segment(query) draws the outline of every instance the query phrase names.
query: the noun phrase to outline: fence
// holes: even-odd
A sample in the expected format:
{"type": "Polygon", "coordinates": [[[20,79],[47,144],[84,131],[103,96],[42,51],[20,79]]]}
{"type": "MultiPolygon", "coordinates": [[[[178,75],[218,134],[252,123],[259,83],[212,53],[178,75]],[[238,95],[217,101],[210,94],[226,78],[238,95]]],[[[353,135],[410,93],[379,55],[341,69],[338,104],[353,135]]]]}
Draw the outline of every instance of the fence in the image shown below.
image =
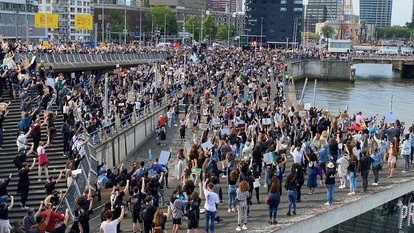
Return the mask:
{"type": "Polygon", "coordinates": [[[70,214],[69,218],[69,222],[73,222],[75,218],[76,203],[76,199],[81,196],[87,187],[92,187],[93,189],[96,181],[97,173],[97,167],[98,163],[96,158],[95,158],[93,149],[86,143],[84,149],[85,150],[84,157],[81,162],[78,168],[82,172],[76,176],[73,180],[70,186],[67,190],[61,203],[57,208],[56,212],[60,214],[65,214],[65,210],[68,209],[70,214]]]}
{"type": "Polygon", "coordinates": [[[144,52],[140,53],[116,53],[94,54],[82,53],[74,54],[42,53],[15,53],[15,61],[26,60],[30,61],[34,55],[38,62],[43,61],[48,65],[52,66],[54,70],[63,70],[74,71],[87,68],[89,69],[111,67],[115,67],[116,65],[127,66],[137,65],[138,64],[151,63],[168,58],[170,54],[166,52],[144,52]]]}

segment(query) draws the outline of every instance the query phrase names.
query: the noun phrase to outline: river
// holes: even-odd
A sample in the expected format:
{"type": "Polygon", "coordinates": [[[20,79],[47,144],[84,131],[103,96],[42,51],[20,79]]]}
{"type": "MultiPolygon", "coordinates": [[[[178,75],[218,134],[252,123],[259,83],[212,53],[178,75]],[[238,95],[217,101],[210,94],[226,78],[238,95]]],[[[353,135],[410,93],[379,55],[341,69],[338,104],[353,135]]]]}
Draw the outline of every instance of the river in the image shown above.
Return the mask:
{"type": "MultiPolygon", "coordinates": [[[[350,113],[361,111],[363,116],[367,117],[378,114],[382,116],[390,112],[390,108],[391,96],[393,96],[392,112],[407,126],[414,122],[414,79],[401,78],[400,73],[393,71],[391,65],[365,64],[355,65],[356,69],[356,80],[354,83],[347,81],[326,81],[318,80],[316,90],[316,106],[319,108],[329,109],[330,113],[337,114],[339,107],[342,111],[348,107],[350,113]]],[[[304,103],[313,103],[314,84],[314,80],[309,80],[305,92],[304,103]]],[[[297,95],[299,98],[303,87],[304,81],[295,83],[297,95]]]]}

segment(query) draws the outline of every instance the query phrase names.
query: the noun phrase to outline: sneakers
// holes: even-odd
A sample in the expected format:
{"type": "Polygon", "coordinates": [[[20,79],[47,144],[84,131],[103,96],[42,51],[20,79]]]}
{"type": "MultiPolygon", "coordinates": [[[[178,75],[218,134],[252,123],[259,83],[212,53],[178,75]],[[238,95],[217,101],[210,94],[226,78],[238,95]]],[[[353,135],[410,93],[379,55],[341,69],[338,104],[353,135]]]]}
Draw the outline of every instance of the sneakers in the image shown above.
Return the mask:
{"type": "Polygon", "coordinates": [[[227,175],[223,175],[220,177],[224,178],[227,178],[227,175]]]}
{"type": "Polygon", "coordinates": [[[406,173],[408,171],[403,170],[402,173],[406,173]]]}
{"type": "Polygon", "coordinates": [[[243,230],[247,230],[248,229],[245,223],[242,228],[243,230]]]}
{"type": "Polygon", "coordinates": [[[235,208],[233,208],[232,207],[231,212],[235,212],[235,208]]]}
{"type": "Polygon", "coordinates": [[[346,188],[346,186],[345,185],[341,185],[337,188],[342,189],[346,188]]]}
{"type": "Polygon", "coordinates": [[[39,178],[38,181],[39,182],[43,181],[39,178]]]}
{"type": "Polygon", "coordinates": [[[378,183],[372,183],[373,186],[378,186],[378,183]]]}
{"type": "Polygon", "coordinates": [[[269,187],[268,186],[266,182],[263,186],[265,188],[269,187]]]}
{"type": "Polygon", "coordinates": [[[230,207],[228,210],[228,213],[232,212],[231,211],[230,207]]]}
{"type": "Polygon", "coordinates": [[[326,202],[325,205],[328,206],[331,204],[328,202],[326,202]]]}
{"type": "Polygon", "coordinates": [[[236,229],[236,231],[240,232],[242,230],[239,225],[236,229]]]}
{"type": "Polygon", "coordinates": [[[350,196],[353,195],[353,192],[350,192],[346,195],[350,196]]]}

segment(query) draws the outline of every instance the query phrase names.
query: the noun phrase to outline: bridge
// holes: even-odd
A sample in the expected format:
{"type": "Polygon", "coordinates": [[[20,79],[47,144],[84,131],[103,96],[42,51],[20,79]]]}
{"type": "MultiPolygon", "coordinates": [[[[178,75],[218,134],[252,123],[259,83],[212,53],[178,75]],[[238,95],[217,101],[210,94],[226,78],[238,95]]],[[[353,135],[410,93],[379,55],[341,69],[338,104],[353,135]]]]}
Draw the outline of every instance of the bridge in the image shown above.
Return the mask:
{"type": "Polygon", "coordinates": [[[41,53],[15,53],[15,61],[23,61],[25,60],[30,61],[34,55],[39,64],[43,60],[46,66],[51,66],[57,72],[62,72],[105,69],[109,69],[114,68],[118,65],[123,66],[132,66],[140,64],[151,63],[168,58],[170,54],[166,52],[142,52],[138,53],[109,53],[99,54],[77,53],[73,54],[41,53]]]}

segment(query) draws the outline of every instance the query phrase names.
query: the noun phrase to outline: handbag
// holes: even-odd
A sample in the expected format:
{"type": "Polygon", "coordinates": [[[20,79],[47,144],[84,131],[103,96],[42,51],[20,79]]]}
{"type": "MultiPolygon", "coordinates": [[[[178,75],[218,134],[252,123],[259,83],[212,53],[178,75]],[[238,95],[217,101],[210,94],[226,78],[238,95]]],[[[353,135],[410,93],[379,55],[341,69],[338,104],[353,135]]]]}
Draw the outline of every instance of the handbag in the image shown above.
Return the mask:
{"type": "Polygon", "coordinates": [[[47,157],[46,153],[43,153],[39,155],[39,164],[40,166],[44,166],[49,164],[48,155],[47,157]]]}
{"type": "Polygon", "coordinates": [[[270,200],[269,196],[266,196],[265,201],[268,205],[269,204],[270,200]]]}

